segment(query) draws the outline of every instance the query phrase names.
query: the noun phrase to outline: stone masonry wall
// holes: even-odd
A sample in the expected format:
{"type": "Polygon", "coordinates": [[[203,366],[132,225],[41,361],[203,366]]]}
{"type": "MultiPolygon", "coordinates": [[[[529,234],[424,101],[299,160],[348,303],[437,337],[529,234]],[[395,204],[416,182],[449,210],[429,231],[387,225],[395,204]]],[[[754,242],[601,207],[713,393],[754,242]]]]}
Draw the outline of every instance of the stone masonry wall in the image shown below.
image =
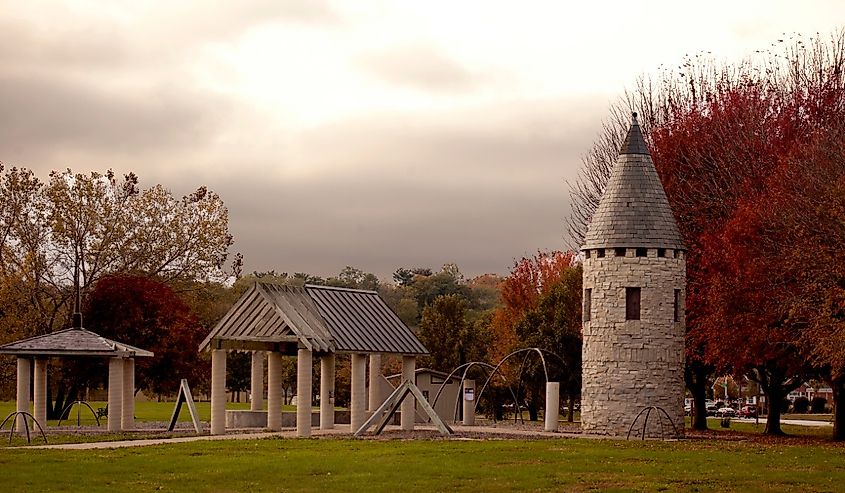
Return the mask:
{"type": "MultiPolygon", "coordinates": [[[[583,373],[581,418],[583,431],[587,433],[614,436],[625,436],[640,411],[649,406],[657,406],[665,409],[681,435],[684,421],[683,402],[684,341],[685,263],[683,251],[666,250],[666,257],[657,257],[657,249],[648,249],[646,257],[635,257],[635,249],[627,248],[625,258],[615,257],[614,249],[608,248],[604,258],[597,258],[594,249],[583,265],[583,289],[592,289],[590,320],[583,323],[583,373]],[[626,321],[626,287],[641,287],[641,305],[640,320],[626,321]],[[679,322],[674,321],[674,289],[680,289],[679,322]]],[[[647,434],[653,436],[672,435],[672,427],[660,413],[651,412],[647,434]]],[[[643,427],[643,414],[631,436],[640,435],[643,427]]]]}

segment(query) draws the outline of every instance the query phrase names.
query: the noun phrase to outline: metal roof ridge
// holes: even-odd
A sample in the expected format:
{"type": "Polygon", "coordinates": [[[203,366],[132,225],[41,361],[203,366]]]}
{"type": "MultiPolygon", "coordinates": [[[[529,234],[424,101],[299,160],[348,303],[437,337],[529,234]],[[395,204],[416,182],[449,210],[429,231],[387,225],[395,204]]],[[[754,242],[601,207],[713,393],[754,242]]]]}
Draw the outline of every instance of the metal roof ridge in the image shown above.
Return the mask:
{"type": "Polygon", "coordinates": [[[311,289],[330,290],[352,292],[359,293],[374,294],[378,295],[378,292],[374,290],[369,290],[349,288],[321,285],[305,284],[304,287],[306,290],[311,289]]]}

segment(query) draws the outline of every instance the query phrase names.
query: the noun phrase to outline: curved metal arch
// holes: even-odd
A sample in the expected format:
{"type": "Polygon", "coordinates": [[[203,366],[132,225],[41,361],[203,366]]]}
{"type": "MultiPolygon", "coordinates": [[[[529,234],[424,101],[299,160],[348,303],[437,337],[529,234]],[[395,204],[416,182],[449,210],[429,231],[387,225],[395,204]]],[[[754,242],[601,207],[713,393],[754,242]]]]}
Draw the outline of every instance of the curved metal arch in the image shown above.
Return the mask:
{"type": "Polygon", "coordinates": [[[9,414],[0,425],[0,431],[4,427],[7,422],[12,419],[9,432],[9,444],[11,444],[13,436],[15,432],[16,424],[19,417],[23,416],[24,427],[26,432],[27,443],[31,445],[31,437],[29,425],[27,418],[31,419],[33,423],[37,426],[46,445],[48,442],[45,434],[41,425],[35,417],[30,413],[26,411],[16,411],[9,414]]]}
{"type": "MultiPolygon", "coordinates": [[[[678,429],[666,410],[658,406],[648,406],[641,410],[635,418],[629,428],[626,440],[629,440],[632,430],[641,416],[646,413],[642,429],[642,433],[641,440],[645,440],[645,435],[649,418],[652,411],[659,411],[672,426],[675,438],[678,434],[678,429]]],[[[661,416],[659,421],[661,429],[661,438],[665,439],[664,421],[661,416]]]]}
{"type": "MultiPolygon", "coordinates": [[[[530,348],[525,348],[516,350],[505,356],[495,367],[492,373],[487,379],[482,387],[481,391],[478,394],[478,399],[483,394],[492,378],[498,372],[506,360],[520,353],[533,351],[537,353],[539,356],[543,365],[545,379],[548,383],[548,371],[545,359],[543,355],[543,352],[540,348],[532,347],[530,348]]],[[[518,406],[518,402],[514,404],[518,406]]],[[[478,404],[476,401],[476,408],[478,404]]]]}
{"type": "MultiPolygon", "coordinates": [[[[486,369],[494,369],[495,367],[489,363],[478,361],[473,361],[458,366],[450,373],[441,385],[431,404],[433,408],[439,399],[443,390],[453,376],[462,369],[464,370],[461,377],[460,384],[459,384],[462,389],[468,372],[473,366],[479,366],[486,369]]],[[[455,411],[453,417],[455,423],[457,420],[458,410],[461,399],[461,394],[459,394],[455,404],[455,411]]],[[[510,385],[508,385],[508,389],[509,389],[516,403],[516,398],[510,385]]],[[[480,392],[476,399],[476,407],[480,396],[480,392]]],[[[507,378],[501,375],[505,382],[507,382],[507,378]]],[[[495,420],[495,413],[494,415],[494,422],[495,420]]]]}
{"type": "Polygon", "coordinates": [[[60,415],[60,418],[56,426],[60,426],[64,416],[69,415],[70,411],[74,405],[77,405],[77,426],[81,426],[81,421],[80,412],[83,405],[87,407],[91,412],[95,419],[98,427],[100,426],[100,418],[87,401],[78,400],[70,403],[65,408],[60,415]]]}

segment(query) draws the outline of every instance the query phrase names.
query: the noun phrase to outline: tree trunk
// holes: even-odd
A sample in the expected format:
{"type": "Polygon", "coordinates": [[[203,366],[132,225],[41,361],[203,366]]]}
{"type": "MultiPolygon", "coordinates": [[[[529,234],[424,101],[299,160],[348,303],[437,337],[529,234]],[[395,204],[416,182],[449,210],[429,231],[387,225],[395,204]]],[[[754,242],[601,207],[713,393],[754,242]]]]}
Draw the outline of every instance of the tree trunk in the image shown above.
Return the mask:
{"type": "Polygon", "coordinates": [[[755,369],[755,376],[762,390],[765,392],[767,400],[767,420],[764,434],[780,436],[785,435],[781,428],[781,409],[782,403],[790,391],[798,387],[803,380],[800,376],[786,376],[784,371],[775,365],[767,367],[759,367],[755,369]]]}
{"type": "Polygon", "coordinates": [[[845,440],[845,377],[831,380],[831,387],[833,391],[833,399],[834,403],[833,412],[833,433],[832,438],[836,441],[841,441],[845,440]]]}
{"type": "Polygon", "coordinates": [[[693,402],[692,429],[697,430],[707,430],[706,401],[707,380],[710,373],[710,368],[702,364],[688,361],[685,367],[685,381],[686,385],[693,397],[693,402]]]}
{"type": "Polygon", "coordinates": [[[574,422],[574,413],[575,411],[574,407],[576,399],[574,395],[570,395],[569,398],[569,412],[567,420],[570,424],[574,422]]]}
{"type": "Polygon", "coordinates": [[[781,428],[781,409],[783,400],[786,394],[782,392],[780,385],[775,385],[765,390],[767,398],[767,420],[764,434],[769,435],[775,435],[780,436],[785,435],[781,428]]]}

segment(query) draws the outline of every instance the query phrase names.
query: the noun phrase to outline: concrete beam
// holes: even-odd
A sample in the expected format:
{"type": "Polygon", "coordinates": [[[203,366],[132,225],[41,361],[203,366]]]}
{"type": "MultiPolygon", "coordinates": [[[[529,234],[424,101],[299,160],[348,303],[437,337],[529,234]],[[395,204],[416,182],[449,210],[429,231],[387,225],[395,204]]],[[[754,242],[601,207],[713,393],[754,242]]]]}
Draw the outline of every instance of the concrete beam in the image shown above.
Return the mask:
{"type": "Polygon", "coordinates": [[[325,430],[334,428],[335,420],[334,406],[335,380],[335,354],[324,354],[321,358],[320,381],[320,429],[325,430]]]}
{"type": "Polygon", "coordinates": [[[121,426],[123,430],[131,430],[135,428],[134,420],[135,402],[135,362],[134,358],[128,358],[123,360],[123,381],[122,386],[123,390],[122,401],[122,409],[121,426]]]}
{"type": "Polygon", "coordinates": [[[123,391],[123,383],[124,363],[123,358],[109,358],[108,389],[108,410],[107,427],[108,431],[113,432],[121,431],[123,391]]]}
{"type": "Polygon", "coordinates": [[[475,406],[477,397],[475,390],[476,389],[475,380],[469,379],[464,380],[462,402],[463,400],[463,415],[462,424],[468,426],[473,426],[475,423],[475,406]],[[472,396],[471,400],[466,397],[472,396]],[[468,390],[472,390],[471,394],[468,390]]]}
{"type": "Polygon", "coordinates": [[[42,427],[46,428],[47,424],[47,404],[46,400],[47,390],[47,358],[36,358],[34,361],[33,384],[33,415],[35,419],[42,427]]]}
{"type": "Polygon", "coordinates": [[[250,410],[255,411],[260,411],[263,407],[264,379],[264,363],[265,353],[262,351],[253,351],[251,357],[251,381],[250,404],[250,410]]]}
{"type": "Polygon", "coordinates": [[[366,370],[367,358],[365,354],[351,354],[351,392],[350,415],[351,432],[356,431],[367,420],[366,411],[366,370]]]}
{"type": "Polygon", "coordinates": [[[380,385],[382,376],[381,371],[381,367],[382,359],[380,354],[369,354],[369,377],[368,400],[367,410],[370,415],[380,406],[384,399],[384,397],[381,392],[381,385],[380,385]]]}
{"type": "MultiPolygon", "coordinates": [[[[17,357],[17,381],[16,412],[29,412],[30,406],[30,383],[32,370],[32,366],[29,358],[17,357]]],[[[26,432],[26,420],[29,419],[19,414],[16,428],[18,432],[26,432]]],[[[38,423],[40,424],[45,425],[44,423],[38,423]]]]}
{"type": "Polygon", "coordinates": [[[546,382],[546,389],[545,414],[545,431],[557,431],[559,424],[559,398],[560,382],[546,382]]]}
{"type": "Polygon", "coordinates": [[[302,348],[298,350],[297,361],[297,405],[296,436],[306,438],[311,436],[312,404],[312,354],[311,350],[302,348]]]}
{"type": "MultiPolygon", "coordinates": [[[[410,393],[403,401],[401,405],[401,415],[400,419],[401,429],[407,431],[414,430],[415,422],[415,410],[416,398],[410,393]]],[[[402,381],[409,381],[416,384],[415,377],[415,356],[406,356],[402,356],[402,381]]]]}
{"type": "Polygon", "coordinates": [[[226,388],[226,351],[221,349],[212,350],[211,385],[211,435],[223,435],[226,431],[225,422],[226,388]]]}

